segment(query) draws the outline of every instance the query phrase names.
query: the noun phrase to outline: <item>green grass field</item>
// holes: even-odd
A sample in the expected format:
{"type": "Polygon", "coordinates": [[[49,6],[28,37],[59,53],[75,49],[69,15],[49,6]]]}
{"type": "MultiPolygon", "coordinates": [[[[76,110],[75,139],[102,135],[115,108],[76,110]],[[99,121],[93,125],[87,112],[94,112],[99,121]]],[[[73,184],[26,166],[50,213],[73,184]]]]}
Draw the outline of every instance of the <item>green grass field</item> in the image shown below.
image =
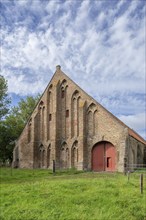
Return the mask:
{"type": "Polygon", "coordinates": [[[146,220],[146,177],[144,173],[144,190],[143,194],[140,193],[139,180],[139,173],[134,173],[130,175],[129,183],[127,177],[122,174],[114,173],[99,173],[70,171],[58,172],[54,175],[48,170],[25,170],[5,168],[1,168],[0,173],[1,182],[0,195],[0,219],[3,220],[146,220]]]}

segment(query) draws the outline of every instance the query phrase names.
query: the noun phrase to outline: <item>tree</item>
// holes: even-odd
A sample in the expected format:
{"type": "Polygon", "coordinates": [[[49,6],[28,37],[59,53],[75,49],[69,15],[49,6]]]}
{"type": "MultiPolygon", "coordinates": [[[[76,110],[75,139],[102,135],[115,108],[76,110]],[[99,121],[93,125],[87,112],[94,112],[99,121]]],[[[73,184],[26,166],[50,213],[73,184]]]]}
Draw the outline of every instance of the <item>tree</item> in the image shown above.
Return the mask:
{"type": "Polygon", "coordinates": [[[27,100],[21,99],[22,100],[18,103],[18,107],[17,108],[13,108],[13,113],[15,112],[16,115],[20,117],[22,118],[20,119],[22,119],[24,123],[26,123],[30,116],[34,108],[40,97],[39,93],[35,98],[31,96],[27,96],[26,99],[27,100]]]}
{"type": "Polygon", "coordinates": [[[3,162],[5,160],[7,152],[6,151],[6,145],[9,141],[9,137],[7,137],[8,133],[7,134],[7,129],[4,125],[3,122],[4,124],[4,115],[5,117],[9,110],[8,108],[10,103],[10,98],[8,96],[7,89],[8,91],[7,82],[4,77],[0,75],[0,158],[3,158],[3,162]]]}
{"type": "Polygon", "coordinates": [[[15,140],[18,139],[18,138],[22,131],[34,108],[40,97],[40,95],[37,95],[37,97],[27,96],[25,100],[23,99],[21,99],[17,106],[12,108],[8,116],[6,116],[2,123],[0,125],[0,130],[1,134],[0,141],[0,159],[3,163],[7,160],[12,161],[12,157],[13,149],[15,145],[15,140]]]}
{"type": "Polygon", "coordinates": [[[0,75],[0,122],[4,115],[5,116],[8,112],[8,107],[10,103],[10,98],[8,96],[7,89],[8,91],[7,82],[4,77],[0,75]]]}
{"type": "Polygon", "coordinates": [[[12,160],[12,152],[14,147],[14,143],[11,142],[13,138],[11,133],[10,133],[8,128],[5,126],[3,125],[5,124],[0,123],[0,133],[1,131],[0,140],[0,160],[3,164],[8,160],[10,163],[12,160]]]}

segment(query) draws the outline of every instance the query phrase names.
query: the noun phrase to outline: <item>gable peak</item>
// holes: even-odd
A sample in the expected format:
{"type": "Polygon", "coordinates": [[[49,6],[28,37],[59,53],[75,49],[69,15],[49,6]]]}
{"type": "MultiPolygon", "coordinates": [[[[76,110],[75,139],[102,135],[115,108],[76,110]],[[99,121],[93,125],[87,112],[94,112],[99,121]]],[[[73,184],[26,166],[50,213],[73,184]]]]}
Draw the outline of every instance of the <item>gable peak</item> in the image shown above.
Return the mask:
{"type": "Polygon", "coordinates": [[[61,66],[59,65],[56,66],[56,71],[57,71],[61,70],[61,66]]]}

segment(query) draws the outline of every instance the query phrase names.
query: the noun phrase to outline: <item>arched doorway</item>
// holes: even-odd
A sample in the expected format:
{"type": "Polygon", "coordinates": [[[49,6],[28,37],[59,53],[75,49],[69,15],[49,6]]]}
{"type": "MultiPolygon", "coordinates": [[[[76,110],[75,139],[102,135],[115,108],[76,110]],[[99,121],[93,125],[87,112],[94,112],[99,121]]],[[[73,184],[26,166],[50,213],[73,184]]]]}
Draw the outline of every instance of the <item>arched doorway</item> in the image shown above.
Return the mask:
{"type": "Polygon", "coordinates": [[[115,148],[111,143],[106,141],[102,141],[94,145],[92,151],[92,170],[95,171],[115,171],[115,161],[116,153],[115,148]]]}

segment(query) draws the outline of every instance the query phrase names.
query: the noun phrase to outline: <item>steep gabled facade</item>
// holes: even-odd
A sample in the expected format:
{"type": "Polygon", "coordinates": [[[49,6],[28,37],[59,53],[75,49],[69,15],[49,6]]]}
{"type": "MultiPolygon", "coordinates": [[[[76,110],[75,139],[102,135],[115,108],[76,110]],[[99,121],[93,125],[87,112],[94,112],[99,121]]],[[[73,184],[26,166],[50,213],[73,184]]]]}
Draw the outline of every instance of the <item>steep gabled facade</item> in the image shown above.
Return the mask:
{"type": "Polygon", "coordinates": [[[14,167],[27,168],[52,168],[54,159],[57,168],[64,169],[73,167],[79,170],[108,171],[116,171],[123,172],[128,165],[128,169],[133,169],[136,164],[144,164],[144,159],[146,142],[140,136],[130,129],[123,123],[103,107],[87,94],[68,77],[61,71],[61,67],[57,65],[56,71],[52,79],[43,94],[18,140],[14,149],[13,164],[14,167]]]}

